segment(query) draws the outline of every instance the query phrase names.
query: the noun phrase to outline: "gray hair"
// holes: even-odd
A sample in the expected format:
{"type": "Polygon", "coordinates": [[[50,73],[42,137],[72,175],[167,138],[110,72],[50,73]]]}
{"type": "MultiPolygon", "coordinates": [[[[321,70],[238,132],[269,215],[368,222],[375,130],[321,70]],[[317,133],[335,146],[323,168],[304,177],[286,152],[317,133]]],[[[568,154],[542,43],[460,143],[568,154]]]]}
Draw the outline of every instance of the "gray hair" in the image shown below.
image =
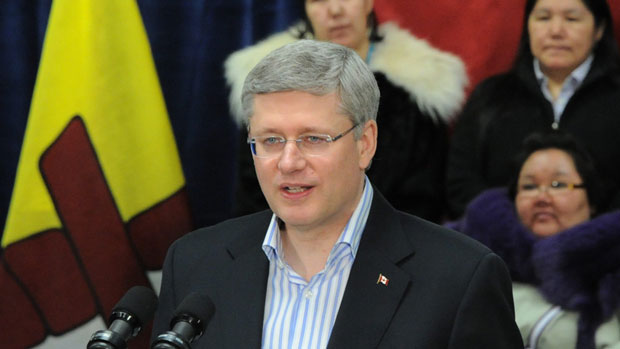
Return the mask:
{"type": "MultiPolygon", "coordinates": [[[[340,98],[340,112],[347,116],[355,125],[363,125],[369,120],[376,120],[380,94],[375,77],[366,64],[355,51],[343,46],[331,43],[311,40],[298,40],[273,51],[259,62],[246,77],[241,96],[244,123],[249,126],[249,120],[253,113],[254,95],[288,91],[299,91],[321,96],[336,92],[340,98]]],[[[364,128],[355,128],[355,135],[357,140],[361,135],[364,128]]]]}

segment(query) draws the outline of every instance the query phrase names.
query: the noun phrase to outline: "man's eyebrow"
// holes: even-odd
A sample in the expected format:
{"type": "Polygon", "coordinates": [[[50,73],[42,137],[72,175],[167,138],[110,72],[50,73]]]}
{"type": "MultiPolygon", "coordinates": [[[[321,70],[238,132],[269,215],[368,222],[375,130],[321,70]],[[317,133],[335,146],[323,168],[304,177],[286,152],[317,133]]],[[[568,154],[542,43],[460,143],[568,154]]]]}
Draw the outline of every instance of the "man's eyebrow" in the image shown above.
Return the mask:
{"type": "Polygon", "coordinates": [[[277,129],[269,127],[265,128],[257,127],[259,128],[250,129],[249,128],[248,133],[258,133],[262,134],[267,133],[274,134],[278,134],[280,133],[277,129]]]}
{"type": "MultiPolygon", "coordinates": [[[[307,127],[302,128],[297,132],[297,136],[306,134],[311,133],[328,134],[330,132],[324,128],[320,128],[315,126],[309,126],[307,127]]],[[[282,133],[281,131],[275,128],[269,127],[265,127],[267,128],[258,128],[258,132],[254,132],[251,128],[248,133],[259,134],[274,134],[281,135],[282,133]]]]}

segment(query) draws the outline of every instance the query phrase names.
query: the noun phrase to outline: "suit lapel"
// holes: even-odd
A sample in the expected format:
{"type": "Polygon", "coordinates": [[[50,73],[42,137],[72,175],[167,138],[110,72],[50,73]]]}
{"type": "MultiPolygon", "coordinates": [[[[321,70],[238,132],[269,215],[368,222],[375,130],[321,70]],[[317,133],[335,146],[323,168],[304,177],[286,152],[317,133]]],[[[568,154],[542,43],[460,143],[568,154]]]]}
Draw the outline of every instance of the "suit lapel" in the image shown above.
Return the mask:
{"type": "Polygon", "coordinates": [[[411,281],[409,275],[400,269],[397,263],[413,254],[413,250],[408,239],[403,234],[396,211],[388,204],[379,192],[375,190],[373,204],[351,272],[340,308],[333,328],[328,347],[333,348],[345,347],[368,348],[375,348],[385,332],[403,296],[411,281]],[[380,276],[384,276],[387,280],[381,283],[380,276]]]}
{"type": "MultiPolygon", "coordinates": [[[[225,340],[225,348],[260,348],[262,336],[264,308],[269,265],[268,260],[261,247],[261,243],[264,236],[264,230],[259,234],[251,233],[252,238],[240,240],[227,248],[233,259],[230,265],[224,271],[227,276],[222,283],[219,290],[222,325],[222,330],[225,340]]],[[[255,227],[264,227],[266,232],[267,225],[256,223],[255,227]]]]}

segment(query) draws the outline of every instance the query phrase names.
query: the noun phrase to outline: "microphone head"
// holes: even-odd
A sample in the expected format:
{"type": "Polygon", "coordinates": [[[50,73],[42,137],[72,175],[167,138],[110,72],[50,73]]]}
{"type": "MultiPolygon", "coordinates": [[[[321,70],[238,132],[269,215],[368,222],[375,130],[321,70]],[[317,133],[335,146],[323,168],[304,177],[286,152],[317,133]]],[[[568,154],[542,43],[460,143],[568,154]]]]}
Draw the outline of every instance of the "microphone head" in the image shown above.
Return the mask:
{"type": "Polygon", "coordinates": [[[151,288],[142,286],[134,286],[123,296],[112,310],[112,313],[110,317],[110,323],[117,319],[122,319],[135,325],[138,329],[153,319],[156,310],[158,305],[158,299],[155,293],[151,288]]]}
{"type": "Polygon", "coordinates": [[[113,309],[109,320],[110,324],[109,330],[103,330],[95,332],[92,336],[87,345],[88,349],[127,348],[127,341],[139,333],[143,325],[149,322],[153,317],[158,304],[158,299],[154,292],[151,288],[140,286],[136,286],[127,291],[113,309]]]}
{"type": "Polygon", "coordinates": [[[208,323],[211,319],[215,312],[215,306],[210,297],[203,293],[197,292],[192,292],[180,303],[175,312],[171,322],[171,326],[180,321],[184,321],[190,323],[196,332],[194,338],[197,338],[201,336],[208,323]]]}

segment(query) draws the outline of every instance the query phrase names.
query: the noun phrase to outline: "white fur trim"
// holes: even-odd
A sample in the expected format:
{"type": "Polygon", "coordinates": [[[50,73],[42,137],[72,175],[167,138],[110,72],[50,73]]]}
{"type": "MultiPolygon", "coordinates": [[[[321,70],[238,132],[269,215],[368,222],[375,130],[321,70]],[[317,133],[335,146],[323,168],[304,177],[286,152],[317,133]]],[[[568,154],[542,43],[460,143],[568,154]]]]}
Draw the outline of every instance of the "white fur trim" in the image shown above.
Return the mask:
{"type": "Polygon", "coordinates": [[[416,102],[422,111],[434,117],[448,122],[461,108],[465,97],[465,87],[469,84],[464,64],[458,56],[434,48],[424,40],[415,37],[405,30],[399,28],[396,24],[387,22],[379,27],[379,34],[383,37],[382,41],[376,44],[369,65],[372,70],[384,73],[389,81],[409,92],[412,100],[416,102]]]}
{"type": "Polygon", "coordinates": [[[254,45],[245,48],[235,52],[228,57],[224,63],[225,75],[226,80],[231,89],[229,100],[230,107],[232,115],[236,123],[241,127],[244,118],[242,112],[241,97],[243,86],[245,79],[249,73],[259,61],[272,51],[280,47],[297,40],[292,31],[287,31],[274,34],[254,45]]]}
{"type": "MultiPolygon", "coordinates": [[[[423,40],[417,38],[393,23],[385,23],[378,28],[383,40],[376,44],[369,65],[372,70],[385,74],[389,81],[406,90],[421,110],[435,119],[449,121],[461,107],[465,97],[465,88],[468,82],[463,62],[455,55],[438,50],[423,40]]],[[[226,81],[231,89],[229,99],[231,112],[237,124],[242,126],[243,120],[241,101],[241,93],[246,76],[256,64],[270,52],[286,44],[297,40],[293,26],[290,30],[274,34],[252,46],[240,50],[230,55],[224,63],[226,81]]]]}

